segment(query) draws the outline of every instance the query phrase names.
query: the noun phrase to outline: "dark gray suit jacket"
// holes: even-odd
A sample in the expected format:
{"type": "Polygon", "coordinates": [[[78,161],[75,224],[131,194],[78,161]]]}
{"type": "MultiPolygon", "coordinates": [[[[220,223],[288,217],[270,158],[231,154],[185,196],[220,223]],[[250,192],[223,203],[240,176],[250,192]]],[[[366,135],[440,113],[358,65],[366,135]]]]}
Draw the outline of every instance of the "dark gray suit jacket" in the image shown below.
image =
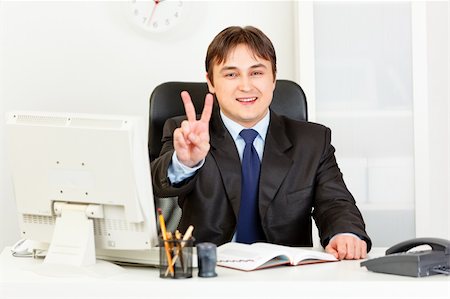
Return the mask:
{"type": "MultiPolygon", "coordinates": [[[[315,220],[318,228],[322,246],[326,246],[332,236],[338,233],[349,232],[354,233],[367,242],[369,251],[372,243],[365,230],[365,224],[352,196],[346,187],[335,159],[330,129],[318,124],[293,120],[271,112],[271,117],[265,144],[261,168],[259,199],[259,210],[263,228],[268,242],[293,246],[312,246],[311,215],[315,220]]],[[[189,225],[193,224],[196,242],[212,242],[218,245],[231,241],[235,232],[240,203],[241,183],[241,164],[234,141],[224,125],[217,110],[215,110],[210,121],[210,141],[211,147],[204,164],[193,177],[176,186],[172,186],[167,176],[168,167],[174,150],[172,135],[183,119],[179,117],[168,120],[164,126],[163,145],[160,156],[151,163],[154,194],[158,197],[169,197],[178,196],[179,204],[182,209],[182,217],[179,225],[180,231],[185,231],[189,225]]]]}

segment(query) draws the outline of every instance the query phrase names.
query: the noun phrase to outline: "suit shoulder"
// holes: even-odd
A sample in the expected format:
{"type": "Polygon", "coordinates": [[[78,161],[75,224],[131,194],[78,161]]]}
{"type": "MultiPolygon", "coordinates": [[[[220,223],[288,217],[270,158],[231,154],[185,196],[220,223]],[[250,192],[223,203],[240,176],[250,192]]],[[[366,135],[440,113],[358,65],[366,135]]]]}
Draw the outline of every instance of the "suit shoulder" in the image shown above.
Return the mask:
{"type": "Polygon", "coordinates": [[[332,142],[331,141],[331,130],[327,127],[321,124],[311,122],[301,121],[291,119],[284,116],[279,116],[275,115],[273,118],[273,122],[271,127],[271,131],[275,139],[281,139],[283,136],[289,140],[291,144],[308,144],[312,146],[314,145],[321,148],[332,142]],[[284,132],[281,135],[280,132],[284,132]]]}
{"type": "Polygon", "coordinates": [[[302,121],[296,120],[283,116],[278,116],[280,120],[286,128],[288,130],[292,129],[293,130],[302,130],[311,131],[317,133],[323,132],[331,129],[322,124],[306,121],[302,121]]]}

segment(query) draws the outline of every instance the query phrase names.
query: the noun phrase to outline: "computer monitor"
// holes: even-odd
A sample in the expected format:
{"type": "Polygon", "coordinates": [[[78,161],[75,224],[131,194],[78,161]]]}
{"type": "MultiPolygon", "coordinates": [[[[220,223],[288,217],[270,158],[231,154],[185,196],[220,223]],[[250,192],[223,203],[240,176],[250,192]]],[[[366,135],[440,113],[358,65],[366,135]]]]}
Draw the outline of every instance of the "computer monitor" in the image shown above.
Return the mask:
{"type": "Polygon", "coordinates": [[[10,164],[22,238],[49,245],[44,263],[84,266],[95,264],[97,258],[118,261],[157,264],[157,231],[150,170],[145,130],[142,121],[139,117],[65,113],[16,111],[7,114],[7,126],[10,164]]]}

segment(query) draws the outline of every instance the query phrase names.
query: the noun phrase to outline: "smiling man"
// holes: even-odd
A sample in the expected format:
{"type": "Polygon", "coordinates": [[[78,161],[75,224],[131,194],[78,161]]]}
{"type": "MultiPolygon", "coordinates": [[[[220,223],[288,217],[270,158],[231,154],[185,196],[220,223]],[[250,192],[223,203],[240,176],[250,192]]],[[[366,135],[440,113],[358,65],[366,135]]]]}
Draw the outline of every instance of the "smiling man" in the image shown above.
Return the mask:
{"type": "Polygon", "coordinates": [[[270,39],[256,27],[227,27],[215,37],[209,46],[206,58],[206,77],[210,93],[205,98],[205,104],[201,117],[197,121],[195,109],[187,92],[181,94],[187,116],[184,121],[177,118],[168,120],[164,126],[163,139],[164,144],[159,158],[152,162],[153,184],[155,195],[159,197],[178,196],[182,216],[179,226],[183,232],[191,223],[195,228],[196,242],[212,242],[218,245],[234,240],[238,242],[251,243],[258,241],[294,246],[312,246],[312,216],[317,224],[322,245],[339,259],[363,259],[371,246],[371,242],[365,230],[365,224],[352,196],[346,187],[335,159],[330,129],[318,124],[295,121],[276,114],[269,108],[276,82],[276,54],[270,39]],[[218,103],[218,109],[213,109],[213,93],[218,103]]]}

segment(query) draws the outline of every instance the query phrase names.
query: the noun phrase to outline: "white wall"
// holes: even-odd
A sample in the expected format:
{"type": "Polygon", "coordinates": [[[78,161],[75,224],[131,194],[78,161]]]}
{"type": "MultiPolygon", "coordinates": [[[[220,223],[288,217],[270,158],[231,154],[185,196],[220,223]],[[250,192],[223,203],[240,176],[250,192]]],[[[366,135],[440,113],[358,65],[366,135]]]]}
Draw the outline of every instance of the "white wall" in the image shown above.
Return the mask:
{"type": "Polygon", "coordinates": [[[450,134],[449,121],[450,112],[449,103],[449,24],[449,6],[448,2],[435,2],[431,3],[427,3],[427,24],[428,28],[427,32],[428,84],[428,99],[430,104],[428,112],[429,126],[429,145],[430,163],[429,167],[430,179],[430,197],[429,195],[430,213],[427,219],[432,219],[428,232],[438,237],[450,239],[450,194],[448,182],[450,178],[449,162],[449,138],[450,134]],[[448,42],[443,42],[446,36],[448,42]]]}
{"type": "Polygon", "coordinates": [[[294,79],[294,26],[293,3],[276,1],[198,2],[196,10],[177,32],[172,33],[167,37],[155,37],[136,30],[125,16],[126,4],[122,2],[65,2],[4,2],[0,2],[0,220],[0,248],[15,242],[19,237],[19,232],[15,206],[9,174],[5,144],[4,112],[14,109],[116,114],[135,114],[147,117],[149,95],[155,86],[162,82],[179,80],[204,81],[204,58],[207,46],[215,35],[224,28],[231,25],[254,25],[263,30],[272,40],[276,48],[278,59],[278,78],[294,79]]]}

